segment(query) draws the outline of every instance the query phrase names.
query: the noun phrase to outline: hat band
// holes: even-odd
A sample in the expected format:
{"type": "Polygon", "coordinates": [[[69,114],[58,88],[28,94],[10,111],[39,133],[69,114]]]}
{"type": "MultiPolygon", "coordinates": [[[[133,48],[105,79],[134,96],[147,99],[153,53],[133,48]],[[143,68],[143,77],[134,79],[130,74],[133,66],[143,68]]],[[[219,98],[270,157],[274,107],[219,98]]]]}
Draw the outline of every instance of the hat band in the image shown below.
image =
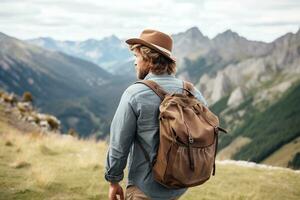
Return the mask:
{"type": "Polygon", "coordinates": [[[150,44],[154,46],[157,48],[166,53],[171,57],[171,52],[168,50],[160,46],[156,45],[152,43],[150,44]]]}

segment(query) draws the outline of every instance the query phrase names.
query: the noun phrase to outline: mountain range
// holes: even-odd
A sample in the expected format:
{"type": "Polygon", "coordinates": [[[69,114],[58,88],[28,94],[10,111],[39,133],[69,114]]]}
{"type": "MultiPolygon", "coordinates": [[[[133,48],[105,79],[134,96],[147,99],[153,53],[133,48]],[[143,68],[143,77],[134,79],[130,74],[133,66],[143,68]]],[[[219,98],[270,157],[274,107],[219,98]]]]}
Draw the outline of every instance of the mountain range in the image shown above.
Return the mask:
{"type": "Polygon", "coordinates": [[[132,57],[125,44],[125,43],[114,35],[111,35],[100,40],[92,39],[88,39],[84,41],[63,41],[55,40],[49,37],[43,37],[27,40],[28,42],[42,47],[52,51],[58,51],[63,52],[67,54],[87,60],[96,64],[100,66],[104,69],[108,71],[113,73],[114,71],[112,66],[118,66],[122,63],[127,60],[129,61],[132,57]]]}
{"type": "MultiPolygon", "coordinates": [[[[183,32],[171,35],[174,41],[173,52],[177,60],[177,77],[190,81],[201,91],[208,102],[211,109],[219,115],[222,126],[230,130],[228,135],[220,136],[219,158],[226,158],[248,160],[265,163],[268,157],[273,156],[290,149],[288,158],[281,165],[287,166],[300,150],[299,144],[296,149],[291,148],[295,142],[299,140],[300,134],[295,125],[300,123],[300,111],[297,102],[299,98],[300,48],[300,29],[295,33],[288,33],[271,42],[251,41],[231,30],[227,30],[211,39],[206,36],[195,26],[183,32]]],[[[120,39],[113,35],[100,40],[90,39],[82,42],[74,41],[59,41],[49,38],[40,38],[22,41],[1,33],[0,42],[0,87],[20,94],[25,91],[31,91],[37,99],[37,105],[44,111],[49,111],[63,121],[65,128],[75,127],[84,136],[95,133],[101,138],[107,137],[109,130],[109,125],[122,92],[128,86],[136,79],[133,64],[133,57],[124,44],[124,39],[120,39]]]]}
{"type": "Polygon", "coordinates": [[[43,111],[56,115],[63,123],[63,130],[67,131],[68,128],[73,127],[84,136],[98,131],[99,135],[107,134],[109,127],[109,122],[112,117],[113,111],[117,103],[117,99],[130,81],[128,77],[121,77],[115,76],[95,64],[91,62],[56,51],[50,51],[6,35],[1,32],[0,39],[0,70],[0,86],[5,90],[21,95],[26,91],[30,91],[35,98],[35,105],[43,111]]]}

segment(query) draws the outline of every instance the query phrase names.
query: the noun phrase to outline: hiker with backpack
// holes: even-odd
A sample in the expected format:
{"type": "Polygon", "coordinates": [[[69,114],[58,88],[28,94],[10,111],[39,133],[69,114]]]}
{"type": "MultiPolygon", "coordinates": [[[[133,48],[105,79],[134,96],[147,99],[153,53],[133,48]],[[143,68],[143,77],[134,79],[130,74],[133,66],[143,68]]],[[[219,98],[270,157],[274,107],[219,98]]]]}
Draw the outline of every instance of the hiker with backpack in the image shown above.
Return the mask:
{"type": "Polygon", "coordinates": [[[218,118],[208,109],[208,105],[201,92],[188,82],[175,77],[176,69],[176,59],[171,55],[173,42],[170,36],[157,30],[146,29],[141,33],[139,38],[130,38],[126,42],[135,56],[135,65],[138,81],[128,87],[124,92],[112,121],[110,131],[110,143],[107,153],[105,173],[105,179],[110,182],[109,195],[109,200],[124,199],[132,200],[147,199],[160,200],[179,199],[190,187],[202,184],[209,179],[211,174],[215,174],[215,159],[217,148],[219,131],[227,132],[220,127],[218,118]],[[128,178],[125,193],[119,183],[124,177],[124,170],[126,166],[128,155],[128,178]]]}

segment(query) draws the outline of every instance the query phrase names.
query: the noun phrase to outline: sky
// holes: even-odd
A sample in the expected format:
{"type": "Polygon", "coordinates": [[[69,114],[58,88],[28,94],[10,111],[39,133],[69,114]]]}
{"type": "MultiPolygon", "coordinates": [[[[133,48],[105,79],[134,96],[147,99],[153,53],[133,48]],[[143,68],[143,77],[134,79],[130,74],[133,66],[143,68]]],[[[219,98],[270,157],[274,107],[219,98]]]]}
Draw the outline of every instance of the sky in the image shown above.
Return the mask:
{"type": "Polygon", "coordinates": [[[190,0],[80,0],[0,0],[0,31],[11,36],[21,39],[29,39],[39,37],[51,37],[58,40],[85,40],[89,38],[99,39],[109,36],[113,34],[120,38],[124,39],[132,37],[138,37],[143,29],[149,28],[158,30],[170,34],[174,34],[183,32],[192,27],[197,26],[202,33],[212,39],[216,35],[229,29],[250,40],[270,42],[283,35],[289,32],[297,32],[300,27],[300,0],[190,0]]]}

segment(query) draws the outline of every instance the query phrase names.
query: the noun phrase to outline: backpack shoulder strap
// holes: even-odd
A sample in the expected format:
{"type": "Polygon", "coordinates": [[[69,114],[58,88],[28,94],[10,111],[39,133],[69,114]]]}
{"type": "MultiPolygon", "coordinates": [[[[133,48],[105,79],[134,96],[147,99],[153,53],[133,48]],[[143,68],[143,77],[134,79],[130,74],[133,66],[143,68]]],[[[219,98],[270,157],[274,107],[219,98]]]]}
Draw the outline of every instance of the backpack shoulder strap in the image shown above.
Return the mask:
{"type": "Polygon", "coordinates": [[[135,84],[137,83],[141,83],[144,84],[154,91],[161,99],[162,100],[164,99],[166,94],[169,94],[164,90],[163,90],[161,86],[154,81],[152,80],[142,80],[140,81],[136,81],[135,84]]]}
{"type": "Polygon", "coordinates": [[[184,93],[187,95],[189,95],[189,94],[186,90],[190,91],[191,93],[193,91],[193,87],[194,87],[192,83],[187,81],[183,81],[184,83],[184,89],[187,89],[183,91],[185,92],[184,93]]]}

